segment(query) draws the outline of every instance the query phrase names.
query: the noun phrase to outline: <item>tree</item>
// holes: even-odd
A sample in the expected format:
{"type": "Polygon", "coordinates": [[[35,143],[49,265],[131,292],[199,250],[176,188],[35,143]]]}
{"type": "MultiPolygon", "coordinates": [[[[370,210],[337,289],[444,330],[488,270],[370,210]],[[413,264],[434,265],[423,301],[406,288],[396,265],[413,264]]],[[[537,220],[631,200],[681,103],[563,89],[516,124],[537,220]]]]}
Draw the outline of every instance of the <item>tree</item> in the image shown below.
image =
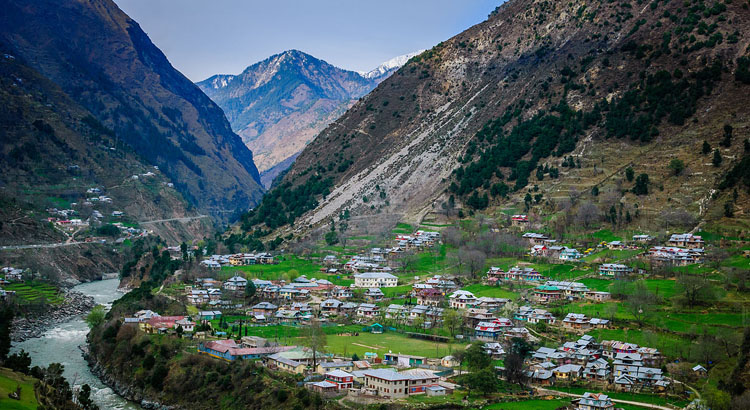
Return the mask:
{"type": "Polygon", "coordinates": [[[352,358],[352,361],[358,361],[360,360],[359,356],[355,353],[354,353],[351,358],[352,358]]]}
{"type": "Polygon", "coordinates": [[[452,338],[455,336],[456,332],[460,327],[462,323],[463,319],[460,312],[454,309],[446,309],[443,314],[443,326],[446,331],[448,331],[452,338]]]}
{"type": "Polygon", "coordinates": [[[705,305],[715,301],[718,299],[717,289],[708,279],[699,275],[683,274],[677,278],[677,290],[678,292],[677,301],[681,304],[692,308],[697,305],[705,305]]]}
{"type": "Polygon", "coordinates": [[[28,375],[30,371],[31,359],[29,354],[22,349],[20,352],[12,354],[7,357],[4,362],[4,366],[9,368],[14,371],[22,373],[28,375]]]}
{"type": "Polygon", "coordinates": [[[675,158],[670,161],[668,168],[672,171],[675,176],[680,176],[683,171],[685,167],[685,165],[683,161],[679,159],[675,158]]]}
{"type": "Polygon", "coordinates": [[[14,312],[12,308],[8,306],[0,309],[0,362],[5,360],[10,350],[11,344],[11,328],[14,316],[14,312]]]}
{"type": "Polygon", "coordinates": [[[598,186],[595,185],[591,190],[591,195],[595,197],[599,195],[599,190],[598,186]]]}
{"type": "Polygon", "coordinates": [[[491,357],[484,351],[484,342],[475,342],[466,349],[465,355],[465,359],[467,363],[469,370],[473,372],[490,366],[492,362],[491,357]]]}
{"type": "Polygon", "coordinates": [[[587,229],[593,224],[599,221],[600,216],[598,207],[591,202],[588,201],[581,204],[578,209],[576,216],[577,223],[581,225],[586,229],[587,229]]]}
{"type": "Polygon", "coordinates": [[[653,312],[657,304],[657,297],[647,287],[643,280],[640,280],[635,283],[631,294],[627,297],[625,305],[638,323],[639,327],[642,327],[645,321],[653,312]]]}
{"type": "Polygon", "coordinates": [[[464,376],[463,382],[469,389],[478,391],[485,396],[498,390],[498,380],[492,367],[486,367],[464,376]]]}
{"type": "Polygon", "coordinates": [[[625,171],[625,175],[628,182],[632,182],[634,178],[634,171],[632,167],[627,167],[625,171]]]}
{"type": "Polygon", "coordinates": [[[91,396],[91,388],[88,384],[84,384],[80,389],[77,394],[77,401],[79,406],[84,410],[98,410],[99,408],[94,402],[91,396]]]}
{"type": "Polygon", "coordinates": [[[182,325],[178,325],[178,327],[176,329],[177,336],[181,339],[184,332],[184,327],[183,329],[182,325]]]}
{"type": "Polygon", "coordinates": [[[103,305],[96,305],[86,317],[85,321],[90,329],[95,328],[102,324],[105,320],[105,309],[103,305]]]}
{"type": "Polygon", "coordinates": [[[189,256],[188,255],[188,247],[186,243],[184,242],[182,242],[180,246],[183,261],[187,261],[189,256]]]}
{"type": "Polygon", "coordinates": [[[720,141],[719,145],[727,148],[731,147],[732,140],[733,128],[730,124],[725,124],[723,130],[724,128],[724,136],[722,140],[720,141]]]}
{"type": "Polygon", "coordinates": [[[318,353],[323,352],[327,343],[326,334],[324,333],[319,321],[313,319],[308,326],[302,329],[301,336],[303,345],[311,349],[313,357],[313,369],[317,368],[318,353]]]}
{"type": "Polygon", "coordinates": [[[633,186],[632,192],[636,195],[647,195],[648,193],[649,177],[647,173],[642,173],[636,178],[634,188],[633,186]]]}
{"type": "Polygon", "coordinates": [[[335,223],[332,219],[330,222],[330,228],[329,232],[326,233],[324,237],[326,244],[330,246],[337,244],[339,241],[338,236],[336,230],[335,223]]]}
{"type": "Polygon", "coordinates": [[[252,299],[256,293],[257,290],[255,285],[252,280],[249,280],[245,288],[245,298],[248,299],[252,299]]]}
{"type": "Polygon", "coordinates": [[[479,272],[482,272],[484,269],[486,261],[486,254],[479,250],[466,250],[466,266],[471,279],[476,279],[479,272]]]}
{"type": "Polygon", "coordinates": [[[713,156],[712,163],[714,167],[719,167],[721,164],[723,159],[719,150],[715,148],[713,156]]]}
{"type": "Polygon", "coordinates": [[[704,140],[702,146],[702,153],[705,155],[709,154],[711,151],[711,146],[708,142],[704,140]]]}

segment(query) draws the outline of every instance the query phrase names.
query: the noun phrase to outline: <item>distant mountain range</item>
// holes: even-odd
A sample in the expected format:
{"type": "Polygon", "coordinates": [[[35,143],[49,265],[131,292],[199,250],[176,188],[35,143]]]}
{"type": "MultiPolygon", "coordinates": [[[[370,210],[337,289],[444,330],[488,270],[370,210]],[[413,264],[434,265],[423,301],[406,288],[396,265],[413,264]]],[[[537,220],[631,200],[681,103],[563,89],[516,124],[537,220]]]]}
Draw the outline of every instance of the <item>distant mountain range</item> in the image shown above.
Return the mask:
{"type": "Polygon", "coordinates": [[[264,186],[269,187],[274,178],[288,167],[307,144],[323,129],[341,115],[359,99],[368,93],[417,53],[413,53],[391,59],[371,71],[360,73],[339,68],[298,50],[289,50],[247,67],[240,75],[215,75],[197,84],[200,88],[223,109],[233,128],[252,151],[264,186]]]}

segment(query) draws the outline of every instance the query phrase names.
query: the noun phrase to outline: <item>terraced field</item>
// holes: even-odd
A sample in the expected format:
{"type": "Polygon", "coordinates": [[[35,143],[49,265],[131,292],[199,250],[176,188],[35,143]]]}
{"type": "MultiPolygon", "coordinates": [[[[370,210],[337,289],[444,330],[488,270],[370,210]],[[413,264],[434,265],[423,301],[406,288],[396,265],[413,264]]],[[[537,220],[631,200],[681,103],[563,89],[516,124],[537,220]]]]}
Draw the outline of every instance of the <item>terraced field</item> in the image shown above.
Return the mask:
{"type": "Polygon", "coordinates": [[[61,304],[64,300],[58,289],[54,286],[49,284],[37,282],[26,282],[24,283],[14,283],[6,286],[5,289],[9,291],[15,291],[19,301],[27,303],[40,303],[61,304]]]}

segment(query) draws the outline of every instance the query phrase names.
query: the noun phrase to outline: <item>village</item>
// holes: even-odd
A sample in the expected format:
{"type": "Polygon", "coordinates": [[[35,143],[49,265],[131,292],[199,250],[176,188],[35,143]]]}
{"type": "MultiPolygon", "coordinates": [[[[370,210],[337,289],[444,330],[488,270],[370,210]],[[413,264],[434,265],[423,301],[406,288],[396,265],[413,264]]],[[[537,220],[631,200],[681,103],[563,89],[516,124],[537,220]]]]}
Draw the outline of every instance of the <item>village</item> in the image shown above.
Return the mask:
{"type": "MultiPolygon", "coordinates": [[[[617,282],[628,283],[650,277],[649,267],[679,267],[703,263],[705,242],[698,234],[672,234],[660,245],[653,236],[635,234],[630,241],[602,241],[582,251],[563,245],[543,234],[522,231],[528,220],[525,215],[513,215],[511,225],[528,250],[525,255],[488,268],[476,281],[457,273],[423,274],[407,271],[401,261],[406,255],[422,255],[426,262],[446,246],[440,232],[424,230],[394,234],[390,246],[311,255],[309,262],[294,255],[263,252],[204,255],[197,249],[190,251],[200,259],[199,277],[182,278],[179,273],[157,292],[188,306],[188,316],[163,316],[147,309],[121,319],[124,325],[156,337],[178,337],[190,340],[195,351],[223,361],[252,360],[269,369],[294,374],[304,379],[304,386],[327,397],[343,397],[357,403],[445,396],[445,400],[457,399],[468,386],[462,385],[473,349],[491,361],[497,380],[521,380],[540,396],[568,388],[579,393],[571,404],[580,409],[614,409],[624,393],[637,402],[660,396],[659,403],[687,403],[693,390],[666,370],[670,359],[655,345],[639,345],[642,335],[635,340],[604,338],[608,331],[618,332],[619,315],[611,292],[603,290],[617,282]],[[509,354],[515,355],[519,345],[525,348],[520,364],[508,367],[509,354]],[[590,263],[596,254],[610,255],[596,261],[615,260],[619,262],[590,263]],[[621,260],[611,255],[620,252],[628,256],[621,260]],[[568,272],[555,271],[560,266],[570,267],[568,272]]],[[[706,377],[708,362],[691,365],[690,381],[706,377]]],[[[164,248],[176,259],[183,258],[184,249],[177,246],[164,248]]]]}

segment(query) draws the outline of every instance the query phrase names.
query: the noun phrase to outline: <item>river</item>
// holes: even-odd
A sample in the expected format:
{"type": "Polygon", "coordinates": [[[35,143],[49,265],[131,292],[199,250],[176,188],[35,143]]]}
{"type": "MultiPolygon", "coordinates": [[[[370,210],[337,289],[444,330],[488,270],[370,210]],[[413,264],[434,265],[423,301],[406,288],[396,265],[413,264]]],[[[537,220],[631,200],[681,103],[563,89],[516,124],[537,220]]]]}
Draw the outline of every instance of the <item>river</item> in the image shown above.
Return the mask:
{"type": "MultiPolygon", "coordinates": [[[[78,346],[85,344],[87,334],[89,330],[82,316],[58,325],[44,333],[41,337],[30,339],[20,343],[13,343],[13,352],[23,349],[31,354],[32,366],[46,366],[55,361],[64,365],[64,375],[72,385],[78,385],[89,384],[92,389],[92,396],[97,405],[102,409],[140,409],[138,405],[127,401],[101,382],[90,370],[78,346]]],[[[118,279],[112,279],[87,283],[76,286],[74,290],[93,297],[97,303],[110,307],[112,302],[123,295],[117,289],[119,283],[118,279]]]]}

